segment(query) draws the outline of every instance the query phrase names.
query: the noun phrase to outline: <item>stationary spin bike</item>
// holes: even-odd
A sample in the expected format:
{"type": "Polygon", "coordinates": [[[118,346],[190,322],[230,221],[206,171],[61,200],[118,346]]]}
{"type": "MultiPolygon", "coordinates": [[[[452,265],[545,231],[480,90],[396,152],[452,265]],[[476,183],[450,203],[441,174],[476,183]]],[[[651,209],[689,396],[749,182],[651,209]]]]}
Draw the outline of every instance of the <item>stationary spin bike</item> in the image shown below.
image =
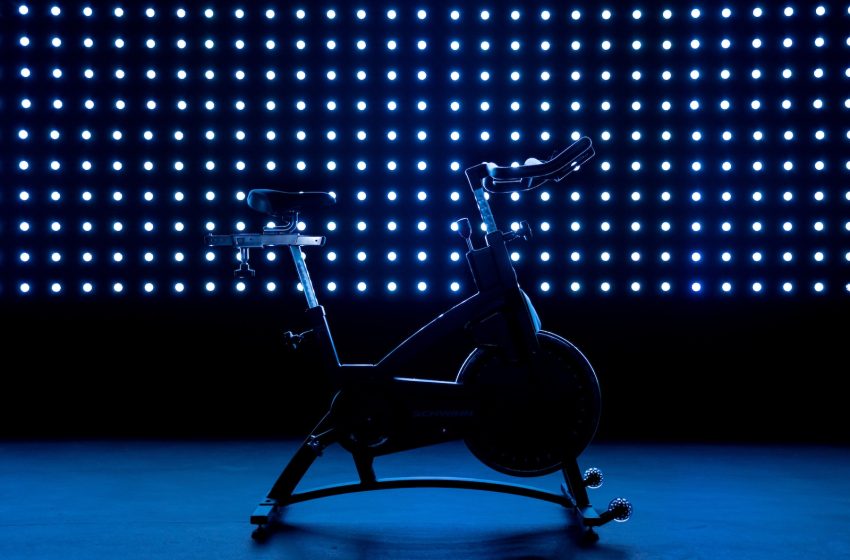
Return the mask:
{"type": "Polygon", "coordinates": [[[528,295],[520,287],[507,248],[508,243],[531,237],[531,227],[524,220],[516,231],[498,229],[486,195],[531,190],[549,180],[559,182],[596,154],[586,136],[545,162],[531,158],[518,167],[482,163],[464,170],[486,229],[483,246],[475,247],[470,222],[465,217],[456,223],[467,245],[466,257],[478,292],[427,323],[375,364],[340,364],[323,307],[318,302],[302,253],[302,247],[323,246],[325,237],[301,235],[297,229],[298,213],[333,204],[336,199],[324,192],[287,192],[259,189],[248,192],[248,207],[271,217],[276,225],[254,234],[206,235],[206,245],[237,248],[241,257],[236,277],[252,277],[249,249],[289,246],[307,303],[306,315],[312,328],[304,333],[285,333],[288,344],[296,345],[306,336],[314,337],[334,394],[329,410],[303,442],[251,517],[254,539],[264,539],[280,522],[284,508],[300,502],[355,492],[408,488],[448,488],[492,491],[538,499],[561,505],[574,513],[584,538],[598,540],[594,528],[612,521],[627,521],[633,509],[627,500],[616,497],[605,511],[597,511],[589,501],[587,488],[599,488],[603,474],[593,467],[582,474],[576,460],[596,434],[600,416],[600,387],[592,366],[576,346],[556,334],[545,331],[528,295]],[[561,471],[564,479],[560,494],[521,485],[465,478],[377,478],[372,464],[376,457],[462,438],[475,457],[498,472],[519,477],[535,477],[561,471]],[[351,454],[360,481],[296,492],[296,487],[323,449],[336,442],[351,454]],[[417,360],[439,354],[446,344],[462,344],[470,350],[453,381],[417,377],[417,360]]]}

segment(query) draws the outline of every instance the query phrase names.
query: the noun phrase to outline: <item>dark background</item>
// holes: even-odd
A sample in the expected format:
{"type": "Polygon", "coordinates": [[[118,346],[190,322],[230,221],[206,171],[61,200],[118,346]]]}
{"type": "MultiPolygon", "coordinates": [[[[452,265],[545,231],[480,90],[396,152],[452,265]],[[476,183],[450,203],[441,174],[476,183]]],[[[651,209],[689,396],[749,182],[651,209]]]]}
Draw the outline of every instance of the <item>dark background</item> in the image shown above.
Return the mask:
{"type": "MultiPolygon", "coordinates": [[[[112,303],[14,305],[5,307],[6,329],[1,433],[5,437],[264,437],[305,435],[328,406],[330,395],[319,370],[311,362],[309,345],[293,356],[283,351],[279,334],[286,329],[305,328],[300,301],[246,301],[240,302],[172,302],[167,305],[112,303]]],[[[681,301],[660,303],[636,297],[630,301],[548,302],[538,307],[545,328],[562,334],[583,350],[599,375],[603,398],[603,415],[598,436],[599,440],[756,441],[847,442],[846,329],[847,306],[833,302],[681,301]]],[[[341,359],[350,363],[375,361],[434,314],[433,303],[389,307],[339,302],[326,306],[341,359]]],[[[448,348],[444,355],[457,358],[449,368],[435,364],[435,373],[448,374],[462,362],[462,348],[448,348]]]]}
{"type": "MultiPolygon", "coordinates": [[[[426,22],[415,19],[416,6],[398,6],[394,23],[382,17],[388,6],[372,2],[363,23],[341,5],[333,22],[322,15],[329,6],[305,2],[306,20],[294,18],[295,6],[278,6],[275,20],[263,18],[264,7],[245,7],[247,18],[235,21],[230,6],[215,6],[216,18],[202,17],[204,6],[186,4],[187,18],[177,19],[172,4],[152,2],[157,18],[143,17],[144,7],[126,5],[123,19],[112,18],[110,5],[83,19],[77,3],[64,3],[61,18],[33,2],[24,17],[13,2],[2,2],[0,16],[0,319],[0,436],[5,438],[166,437],[258,437],[304,435],[327,407],[330,395],[309,351],[289,356],[280,345],[280,332],[306,328],[290,262],[258,263],[257,287],[242,295],[231,287],[232,258],[207,262],[201,237],[209,220],[224,234],[240,219],[256,229],[263,222],[234,195],[257,186],[335,190],[334,234],[316,217],[306,232],[329,236],[327,249],[340,253],[337,262],[309,259],[343,362],[374,362],[453,301],[444,286],[457,279],[468,296],[471,285],[464,263],[449,263],[447,254],[464,246],[446,225],[475,211],[461,172],[449,172],[449,163],[508,162],[547,155],[567,145],[574,130],[592,137],[599,155],[545,204],[533,195],[493,204],[501,224],[520,219],[553,222],[552,232],[520,247],[519,279],[534,300],[546,329],[564,335],[586,354],[600,378],[604,403],[599,439],[626,440],[847,442],[848,241],[846,109],[846,38],[834,31],[848,20],[839,2],[824,2],[828,16],[816,17],[813,4],[799,3],[793,18],[770,4],[761,19],[751,17],[752,5],[735,5],[731,21],[720,18],[720,6],[703,6],[699,20],[677,5],[670,21],[659,19],[665,2],[645,2],[640,21],[619,7],[610,21],[601,20],[601,6],[587,4],[577,22],[565,7],[524,1],[522,19],[512,21],[508,2],[489,3],[490,20],[476,17],[483,5],[466,4],[460,22],[449,21],[447,5],[434,5],[426,22]],[[390,298],[381,288],[388,279],[399,281],[399,293],[390,298]],[[380,257],[389,247],[401,251],[398,266],[380,257]],[[729,248],[736,253],[733,265],[725,268],[718,255],[729,248]],[[54,236],[47,227],[61,219],[69,235],[54,236]],[[76,229],[84,219],[95,223],[95,238],[76,229]],[[235,68],[247,69],[250,79],[238,83],[230,77],[235,68]],[[424,297],[413,288],[422,277],[433,287],[424,297]],[[396,237],[381,228],[388,219],[399,220],[396,237]],[[93,266],[77,260],[84,249],[96,253],[93,266]],[[370,142],[354,141],[354,130],[369,129],[370,142]],[[748,231],[753,220],[764,221],[763,237],[748,231]],[[267,279],[290,289],[262,293],[267,279]],[[674,252],[672,265],[656,260],[662,249],[674,252]],[[699,268],[688,261],[692,250],[706,255],[699,268]],[[235,128],[249,131],[249,142],[234,142],[235,128]],[[585,286],[577,296],[565,288],[575,278],[585,286]],[[81,67],[96,68],[97,80],[83,80],[81,67]],[[572,249],[586,256],[579,266],[566,259],[572,249]],[[418,52],[412,41],[427,37],[430,51],[418,52]],[[748,262],[752,250],[765,251],[763,264],[748,262]],[[371,42],[365,53],[352,49],[360,36],[371,42]],[[486,85],[475,79],[482,67],[494,75],[486,85]],[[614,283],[611,295],[595,290],[601,280],[614,283]],[[401,73],[394,84],[382,79],[389,67],[401,73]],[[736,78],[722,83],[716,76],[728,66],[736,78]],[[158,251],[155,266],[141,261],[147,250],[158,251]],[[368,69],[369,81],[355,82],[354,69],[368,69]],[[464,101],[460,114],[446,110],[451,99],[464,101]],[[400,133],[394,145],[383,140],[390,126],[400,133]],[[726,219],[735,223],[731,238],[719,232],[726,219]],[[594,256],[611,249],[613,262],[604,265],[594,256]],[[540,249],[553,252],[548,265],[535,259],[540,249]],[[332,97],[341,106],[333,115],[322,107],[332,97]],[[428,113],[412,108],[419,98],[430,100],[428,113]],[[717,289],[728,278],[736,285],[728,296],[717,289]],[[82,49],[82,36],[95,37],[96,49],[82,49]],[[365,114],[352,109],[358,98],[370,102],[365,114]],[[809,79],[816,66],[827,69],[824,80],[809,79]],[[427,84],[414,78],[420,66],[430,72],[427,84]],[[658,111],[661,99],[673,100],[673,112],[658,111]],[[454,67],[465,77],[457,84],[446,78],[454,67]],[[419,249],[430,251],[425,266],[414,260],[419,249]],[[674,293],[662,295],[657,286],[672,280],[674,293]],[[110,108],[117,97],[129,104],[122,113],[110,108]],[[382,48],[389,37],[400,41],[394,53],[382,48]],[[140,226],[149,219],[159,228],[149,236],[140,226]],[[673,131],[675,142],[659,142],[661,130],[673,131]],[[634,219],[646,225],[638,236],[628,229],[634,219]],[[461,52],[448,51],[453,36],[464,43],[461,52]],[[512,99],[522,99],[522,113],[507,110],[512,99]],[[828,37],[825,49],[811,46],[816,35],[828,37]],[[187,82],[173,78],[178,67],[190,71],[187,82]],[[793,235],[781,233],[784,220],[795,221],[793,235]],[[765,284],[762,295],[748,291],[753,280],[765,284]],[[123,264],[109,262],[112,251],[124,251],[123,264]],[[66,101],[62,112],[49,108],[56,96],[66,101]],[[483,98],[493,105],[488,115],[476,110],[483,98]],[[779,259],[786,249],[796,252],[792,265],[779,259]],[[120,297],[110,292],[115,280],[127,287],[120,297]],[[123,50],[109,46],[117,35],[127,39],[123,50]],[[795,69],[793,81],[779,78],[785,66],[795,69]],[[126,224],[122,234],[110,232],[113,219],[126,224]],[[610,235],[598,232],[602,219],[613,223],[610,235]],[[823,264],[810,259],[816,249],[828,253],[823,264]],[[385,111],[387,99],[399,100],[400,111],[385,111]],[[160,46],[148,51],[141,45],[153,35],[160,46]],[[82,127],[94,131],[93,141],[79,140],[82,127]],[[371,290],[362,296],[354,287],[363,278],[371,290]],[[214,279],[220,288],[211,296],[202,287],[214,279]],[[90,280],[97,288],[85,296],[78,287],[90,280]],[[48,260],[55,249],[64,254],[61,266],[48,260]],[[182,296],[169,288],[178,280],[188,287],[182,296]],[[311,79],[294,82],[295,70],[305,69],[311,79]],[[534,50],[543,38],[552,41],[551,51],[534,50]],[[757,66],[765,75],[757,83],[747,76],[757,66]],[[362,218],[371,228],[362,236],[354,226],[362,218]],[[656,226],[665,219],[675,224],[666,235],[656,226]],[[150,280],[158,286],[150,297],[140,290],[150,280]],[[736,197],[730,206],[719,201],[726,189],[736,197]],[[826,282],[825,294],[811,292],[814,281],[826,282]],[[238,52],[230,46],[241,36],[249,46],[238,52]],[[792,112],[778,108],[785,97],[795,101],[792,112]],[[236,98],[248,101],[246,112],[232,109],[236,98]],[[364,174],[353,171],[360,158],[370,163],[364,174]],[[700,236],[688,230],[697,219],[705,225],[700,236]],[[189,40],[185,51],[173,47],[176,36],[189,40]],[[86,98],[96,99],[97,111],[82,110],[86,98]],[[828,131],[828,141],[811,140],[819,128],[828,131]],[[400,193],[397,205],[386,201],[389,188],[400,193]],[[419,219],[429,220],[428,234],[415,230],[419,219]],[[323,290],[330,279],[341,287],[334,295],[323,290]],[[357,263],[355,253],[370,250],[368,263],[357,263]],[[688,290],[694,279],[704,283],[700,295],[688,290]],[[786,35],[794,37],[794,50],[779,46],[786,35]],[[765,41],[761,51],[748,46],[756,35],[765,41]],[[514,68],[524,73],[519,84],[507,78],[514,68]],[[736,133],[732,143],[719,140],[726,128],[736,133]],[[34,287],[27,296],[17,292],[22,280],[34,287]],[[175,127],[186,132],[181,143],[169,136],[175,127]],[[518,54],[507,47],[515,37],[524,45],[518,54]],[[329,37],[340,44],[332,53],[322,46],[329,37]],[[266,99],[277,100],[277,112],[262,109],[266,99]],[[181,264],[168,258],[177,249],[187,256],[181,264]],[[674,50],[660,50],[664,37],[674,39],[674,50]],[[638,265],[627,258],[636,249],[645,256],[638,265]],[[276,142],[263,139],[267,128],[278,130],[276,142]],[[84,189],[95,193],[93,203],[80,202],[84,189]],[[22,218],[33,224],[29,234],[17,229],[22,218]],[[717,46],[727,36],[735,41],[731,51],[717,46]],[[62,294],[48,293],[52,282],[63,282],[62,294]],[[53,66],[64,69],[61,81],[49,77],[53,66]],[[687,77],[698,66],[704,77],[696,83],[687,77]],[[825,100],[825,111],[810,107],[818,95],[825,100]],[[752,130],[764,130],[766,141],[753,142],[752,130]],[[218,110],[204,111],[205,99],[216,99],[218,110]],[[302,99],[310,100],[310,111],[292,109],[302,99]],[[460,130],[463,142],[449,142],[450,130],[460,130]],[[543,279],[554,285],[547,295],[537,289],[543,279]],[[143,77],[147,67],[159,70],[156,81],[143,77]],[[328,68],[339,73],[333,84],[323,79],[328,68]],[[687,108],[693,97],[703,102],[698,113],[687,108]],[[93,161],[94,172],[81,172],[80,161],[93,161]],[[781,140],[785,129],[796,131],[795,142],[781,140]],[[585,226],[578,235],[568,229],[574,219],[585,226]],[[628,290],[635,279],[645,287],[639,295],[628,290]],[[328,128],[340,132],[334,143],[324,139],[328,128]],[[816,219],[828,225],[820,234],[810,228],[816,219]],[[788,279],[796,283],[790,295],[779,288],[788,279]],[[748,109],[753,98],[763,101],[760,113],[748,109]],[[688,139],[697,128],[705,135],[699,144],[688,139]],[[694,36],[704,43],[696,52],[687,46],[694,36]],[[486,53],[476,47],[484,37],[493,44],[486,53]],[[63,37],[62,49],[49,46],[53,35],[63,37]],[[543,99],[553,103],[551,112],[536,110],[543,99]],[[216,49],[201,47],[207,36],[216,38],[216,49]],[[177,99],[189,100],[189,111],[175,109],[177,99]],[[156,142],[141,140],[147,129],[156,131],[156,142]],[[268,37],[279,43],[273,52],[262,47],[268,37]],[[513,129],[522,130],[521,142],[507,140],[513,129]],[[294,49],[294,38],[307,40],[307,50],[294,49]],[[723,98],[733,101],[730,112],[717,108],[723,98]],[[764,172],[751,171],[754,159],[765,162],[764,172]],[[392,157],[400,166],[393,174],[384,165],[392,157]],[[48,198],[54,189],[64,195],[59,205],[48,198]],[[553,72],[549,82],[536,79],[542,69],[553,72]],[[187,224],[183,233],[169,227],[177,219],[187,224]],[[659,80],[663,69],[673,70],[673,81],[659,80]],[[611,69],[612,81],[598,79],[601,69],[611,69]],[[643,100],[643,111],[630,111],[633,99],[643,100]],[[491,130],[491,141],[478,141],[481,129],[491,130]],[[814,203],[815,191],[826,192],[826,203],[814,203]],[[111,75],[119,66],[128,72],[122,81],[111,75]],[[611,112],[598,108],[602,98],[613,102],[611,112]],[[60,142],[47,137],[54,127],[63,133],[60,142]],[[109,137],[114,128],[125,133],[120,143],[109,137]],[[643,130],[643,141],[630,140],[631,130],[643,130]],[[23,33],[33,41],[26,49],[17,43],[23,33]],[[21,109],[22,97],[32,99],[35,109],[21,109]],[[672,173],[659,171],[664,160],[673,161],[672,173]],[[216,69],[216,80],[201,78],[207,68],[216,69]],[[309,164],[305,174],[294,170],[299,159],[309,164]],[[614,41],[610,52],[598,47],[604,38],[614,41]],[[536,16],[545,7],[553,12],[546,22],[536,16]],[[19,76],[23,64],[33,69],[32,78],[19,76]],[[18,262],[22,249],[32,253],[29,263],[18,262]],[[159,102],[156,112],[144,108],[148,98],[159,102]],[[637,83],[629,77],[637,67],[645,76],[637,83]],[[826,172],[814,171],[816,160],[827,161],[826,172]],[[658,202],[664,191],[674,194],[670,204],[658,202]],[[295,140],[297,129],[308,131],[308,141],[295,140]],[[232,167],[240,159],[249,163],[244,173],[232,167]],[[429,161],[427,173],[415,169],[418,160],[429,161]],[[691,173],[691,162],[702,161],[703,172],[691,173]],[[29,129],[29,140],[18,140],[18,128],[29,129]],[[763,204],[751,200],[755,190],[765,193],[763,204]],[[141,170],[144,160],[156,163],[152,173],[141,170]],[[144,190],[156,194],[153,204],[142,200],[144,190]],[[792,174],[781,169],[788,159],[796,163],[792,174]],[[207,129],[216,130],[216,142],[204,140],[207,129]],[[335,173],[324,166],[330,158],[340,165],[335,173]],[[796,193],[792,204],[782,200],[785,190],[796,193]],[[641,173],[631,172],[631,161],[643,162],[641,173]],[[125,193],[121,203],[110,200],[114,190],[125,193]],[[447,198],[453,189],[462,194],[457,204],[447,198]],[[415,198],[420,190],[430,193],[426,204],[415,198]],[[694,190],[705,196],[699,204],[690,202],[694,190]],[[726,160],[734,163],[733,173],[720,171],[726,160]],[[17,167],[22,158],[32,163],[25,173],[17,167]],[[429,142],[414,139],[427,127],[429,142]],[[262,79],[273,67],[276,82],[262,79]]],[[[449,377],[465,357],[463,348],[447,348],[422,360],[448,357],[434,372],[449,377]]]]}

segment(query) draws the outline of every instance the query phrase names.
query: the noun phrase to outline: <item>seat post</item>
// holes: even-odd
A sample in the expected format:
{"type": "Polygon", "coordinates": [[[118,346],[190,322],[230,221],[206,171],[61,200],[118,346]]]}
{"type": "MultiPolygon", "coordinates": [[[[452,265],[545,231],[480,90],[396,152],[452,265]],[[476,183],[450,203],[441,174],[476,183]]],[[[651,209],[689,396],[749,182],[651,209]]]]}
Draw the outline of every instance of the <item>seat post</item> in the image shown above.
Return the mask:
{"type": "MultiPolygon", "coordinates": [[[[326,369],[331,372],[336,371],[340,366],[339,359],[325,314],[324,308],[318,304],[317,297],[302,254],[300,246],[291,245],[290,249],[308,305],[307,315],[312,324],[312,329],[318,338],[326,369]]],[[[332,378],[332,382],[337,385],[339,380],[332,378]]]]}
{"type": "Polygon", "coordinates": [[[291,245],[289,248],[295,264],[297,273],[307,301],[308,308],[314,308],[319,306],[315,291],[301,251],[301,247],[296,245],[291,245]]]}

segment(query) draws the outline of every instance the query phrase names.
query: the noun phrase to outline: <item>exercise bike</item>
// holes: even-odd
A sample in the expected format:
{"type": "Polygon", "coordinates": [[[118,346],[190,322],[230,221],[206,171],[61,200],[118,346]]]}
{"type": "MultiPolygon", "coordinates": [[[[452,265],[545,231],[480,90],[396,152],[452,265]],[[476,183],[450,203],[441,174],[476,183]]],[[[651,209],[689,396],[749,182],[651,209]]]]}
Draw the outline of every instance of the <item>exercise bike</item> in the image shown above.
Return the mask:
{"type": "Polygon", "coordinates": [[[586,136],[545,162],[530,158],[522,165],[504,167],[485,162],[464,170],[486,230],[482,246],[475,247],[470,221],[464,218],[455,223],[467,246],[466,257],[478,292],[427,323],[375,364],[340,364],[324,310],[317,300],[301,248],[324,245],[325,237],[302,235],[297,231],[298,213],[331,205],[336,201],[329,193],[254,189],[247,195],[247,206],[270,217],[276,225],[256,234],[206,235],[207,246],[238,248],[240,260],[235,276],[248,279],[256,273],[249,265],[250,248],[289,247],[306,300],[310,331],[284,334],[288,345],[298,345],[307,336],[314,337],[334,394],[329,410],[298,449],[250,518],[255,540],[262,540],[281,523],[284,507],[305,501],[355,492],[408,488],[453,488],[500,492],[552,502],[573,511],[583,538],[593,541],[599,538],[593,529],[611,521],[627,521],[633,510],[627,499],[615,498],[605,511],[597,511],[589,501],[587,488],[599,488],[603,474],[593,467],[582,474],[576,460],[595,436],[600,416],[600,388],[593,367],[577,348],[559,335],[544,330],[529,296],[520,287],[506,245],[531,236],[531,227],[524,220],[517,230],[501,231],[496,224],[486,195],[531,190],[549,180],[559,182],[596,154],[586,136]],[[376,457],[462,438],[473,455],[496,472],[519,477],[536,477],[562,471],[561,494],[517,484],[463,478],[377,478],[372,464],[376,457]],[[360,481],[297,492],[296,487],[323,449],[336,442],[351,454],[360,481]],[[459,367],[454,381],[412,377],[416,361],[441,349],[446,344],[465,344],[470,353],[459,367]]]}

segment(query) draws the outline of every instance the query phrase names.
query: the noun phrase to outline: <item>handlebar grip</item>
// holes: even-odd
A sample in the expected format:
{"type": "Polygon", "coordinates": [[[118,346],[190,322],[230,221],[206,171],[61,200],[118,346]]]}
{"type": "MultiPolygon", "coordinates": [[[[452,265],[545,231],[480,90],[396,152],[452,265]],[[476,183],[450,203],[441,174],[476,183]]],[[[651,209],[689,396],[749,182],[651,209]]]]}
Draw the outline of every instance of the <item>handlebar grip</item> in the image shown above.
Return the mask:
{"type": "Polygon", "coordinates": [[[492,163],[487,163],[487,172],[494,181],[520,181],[524,179],[543,178],[550,178],[556,175],[566,175],[571,169],[563,169],[570,165],[574,167],[585,161],[594,155],[591,140],[587,137],[583,137],[549,160],[544,162],[530,158],[531,163],[514,167],[508,166],[502,167],[492,163]]]}

